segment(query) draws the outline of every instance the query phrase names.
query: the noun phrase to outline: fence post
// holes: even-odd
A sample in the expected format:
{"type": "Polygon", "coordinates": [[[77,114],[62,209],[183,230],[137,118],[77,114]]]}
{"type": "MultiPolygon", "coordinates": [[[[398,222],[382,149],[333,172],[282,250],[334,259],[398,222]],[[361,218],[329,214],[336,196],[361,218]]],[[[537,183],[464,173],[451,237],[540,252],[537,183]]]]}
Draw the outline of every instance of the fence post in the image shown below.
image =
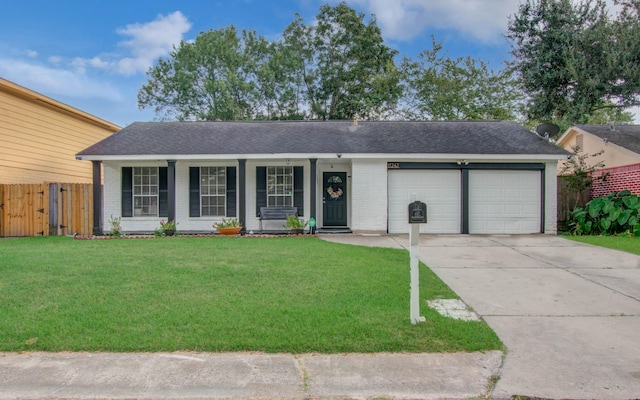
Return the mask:
{"type": "Polygon", "coordinates": [[[4,185],[0,183],[0,237],[4,237],[5,235],[4,228],[5,210],[4,189],[4,185]]]}
{"type": "Polygon", "coordinates": [[[50,183],[49,186],[49,236],[58,236],[58,184],[54,183],[50,183]]]}

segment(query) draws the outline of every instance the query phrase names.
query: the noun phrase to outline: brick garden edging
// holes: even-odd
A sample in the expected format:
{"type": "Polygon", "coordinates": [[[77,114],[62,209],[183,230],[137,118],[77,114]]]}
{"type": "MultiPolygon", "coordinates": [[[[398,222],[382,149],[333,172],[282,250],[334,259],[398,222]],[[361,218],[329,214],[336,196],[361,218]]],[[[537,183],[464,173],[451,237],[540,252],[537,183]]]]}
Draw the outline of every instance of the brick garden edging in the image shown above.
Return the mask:
{"type": "Polygon", "coordinates": [[[129,235],[113,236],[104,235],[100,236],[94,235],[74,235],[73,238],[77,240],[106,240],[129,239],[153,239],[195,237],[219,237],[217,238],[226,237],[249,238],[282,238],[305,237],[317,237],[318,234],[273,234],[251,234],[231,236],[227,236],[219,234],[190,234],[180,234],[175,236],[165,237],[161,237],[150,234],[129,235]]]}

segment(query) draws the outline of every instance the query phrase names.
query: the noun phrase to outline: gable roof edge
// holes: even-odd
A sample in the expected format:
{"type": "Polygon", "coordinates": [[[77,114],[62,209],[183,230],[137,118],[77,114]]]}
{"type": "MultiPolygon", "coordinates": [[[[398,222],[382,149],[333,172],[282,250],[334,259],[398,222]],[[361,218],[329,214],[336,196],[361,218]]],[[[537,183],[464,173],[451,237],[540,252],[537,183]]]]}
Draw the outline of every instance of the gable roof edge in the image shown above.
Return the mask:
{"type": "Polygon", "coordinates": [[[0,91],[1,91],[28,101],[66,114],[75,118],[110,131],[115,132],[119,131],[121,127],[117,125],[88,113],[68,105],[10,81],[0,77],[0,91]]]}

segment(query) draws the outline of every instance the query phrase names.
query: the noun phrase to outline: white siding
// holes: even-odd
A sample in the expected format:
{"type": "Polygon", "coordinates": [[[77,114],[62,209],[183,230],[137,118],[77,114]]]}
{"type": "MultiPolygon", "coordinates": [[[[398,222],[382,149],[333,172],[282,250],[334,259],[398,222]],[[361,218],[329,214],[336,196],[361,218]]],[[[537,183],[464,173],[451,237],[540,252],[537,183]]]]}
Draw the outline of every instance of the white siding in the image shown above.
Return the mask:
{"type": "Polygon", "coordinates": [[[546,162],[545,179],[545,228],[544,230],[546,234],[557,234],[557,178],[556,173],[558,161],[546,162]]]}
{"type": "MultiPolygon", "coordinates": [[[[287,165],[285,160],[247,160],[246,165],[246,231],[257,231],[260,227],[259,219],[256,213],[256,168],[260,166],[283,166],[287,165]]],[[[289,166],[304,166],[304,215],[299,215],[306,220],[309,218],[310,200],[310,162],[307,160],[291,160],[289,166]]],[[[273,221],[263,221],[263,229],[268,230],[282,230],[285,221],[271,220],[273,221]]]]}
{"type": "MultiPolygon", "coordinates": [[[[143,166],[156,167],[167,166],[166,162],[159,161],[131,162],[113,162],[103,162],[104,186],[104,194],[103,199],[104,203],[103,224],[103,231],[107,232],[111,229],[108,222],[111,217],[121,217],[122,213],[121,206],[121,167],[128,167],[143,166]]],[[[121,219],[121,225],[123,232],[152,232],[159,227],[160,217],[129,217],[121,219]]]]}
{"type": "Polygon", "coordinates": [[[351,225],[351,229],[355,231],[365,231],[386,232],[387,228],[387,165],[386,160],[363,160],[357,159],[352,161],[351,198],[351,208],[352,212],[351,225]]]}

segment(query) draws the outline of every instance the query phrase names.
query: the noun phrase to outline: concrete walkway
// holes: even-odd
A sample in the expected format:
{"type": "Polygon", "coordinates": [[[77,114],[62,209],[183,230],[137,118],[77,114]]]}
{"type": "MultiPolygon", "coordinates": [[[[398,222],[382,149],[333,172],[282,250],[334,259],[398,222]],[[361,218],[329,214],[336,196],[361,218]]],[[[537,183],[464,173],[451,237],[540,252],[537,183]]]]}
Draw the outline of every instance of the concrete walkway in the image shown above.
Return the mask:
{"type": "Polygon", "coordinates": [[[83,353],[33,353],[0,355],[0,399],[238,399],[336,399],[355,398],[436,399],[464,399],[484,397],[490,377],[498,373],[502,352],[495,351],[490,353],[450,354],[392,354],[306,355],[243,353],[155,353],[143,354],[83,353]]]}
{"type": "MultiPolygon", "coordinates": [[[[493,398],[507,398],[516,395],[557,399],[640,399],[640,256],[586,245],[558,237],[543,235],[521,236],[440,236],[422,235],[419,248],[420,258],[494,329],[508,349],[500,378],[493,393],[493,398]]],[[[345,243],[400,248],[407,248],[407,236],[367,237],[352,235],[325,239],[345,243]]]]}

